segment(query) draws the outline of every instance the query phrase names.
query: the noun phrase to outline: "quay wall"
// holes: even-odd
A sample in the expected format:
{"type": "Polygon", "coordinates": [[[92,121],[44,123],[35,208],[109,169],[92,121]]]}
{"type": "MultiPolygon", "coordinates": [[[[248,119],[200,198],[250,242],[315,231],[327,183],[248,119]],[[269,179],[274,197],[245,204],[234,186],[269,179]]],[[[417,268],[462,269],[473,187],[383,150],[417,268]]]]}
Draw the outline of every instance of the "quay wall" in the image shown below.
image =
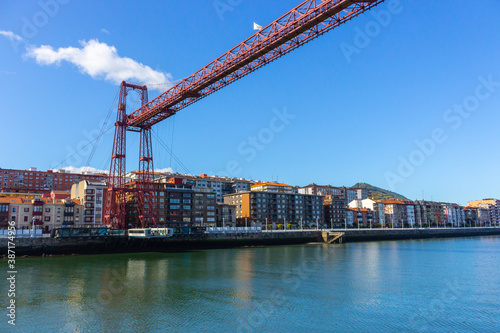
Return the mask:
{"type": "Polygon", "coordinates": [[[430,228],[428,229],[362,229],[346,230],[344,238],[344,242],[378,241],[396,240],[415,239],[442,238],[464,237],[500,235],[500,228],[458,228],[454,229],[448,228],[430,228]]]}
{"type": "MultiPolygon", "coordinates": [[[[117,253],[150,252],[171,252],[201,249],[230,248],[237,247],[303,244],[318,241],[318,231],[310,231],[283,233],[285,232],[230,234],[214,234],[180,235],[169,238],[152,238],[148,239],[142,238],[115,237],[63,238],[51,238],[47,237],[39,238],[15,238],[16,256],[27,255],[31,256],[73,254],[94,254],[117,253]]],[[[7,252],[7,239],[0,237],[0,255],[4,257],[7,252]]]]}
{"type": "MultiPolygon", "coordinates": [[[[124,253],[143,252],[171,252],[201,249],[229,248],[238,247],[305,244],[312,242],[323,242],[322,231],[308,230],[306,231],[274,232],[231,234],[207,234],[175,236],[170,238],[154,238],[148,239],[121,237],[83,238],[52,238],[48,237],[38,238],[19,237],[15,239],[15,249],[16,257],[27,255],[32,256],[57,255],[86,254],[124,253]]],[[[334,232],[346,233],[341,242],[380,241],[414,239],[479,236],[500,235],[500,228],[462,228],[460,229],[385,229],[335,230],[334,232]]],[[[8,238],[0,238],[0,257],[6,257],[8,242],[8,238]]]]}

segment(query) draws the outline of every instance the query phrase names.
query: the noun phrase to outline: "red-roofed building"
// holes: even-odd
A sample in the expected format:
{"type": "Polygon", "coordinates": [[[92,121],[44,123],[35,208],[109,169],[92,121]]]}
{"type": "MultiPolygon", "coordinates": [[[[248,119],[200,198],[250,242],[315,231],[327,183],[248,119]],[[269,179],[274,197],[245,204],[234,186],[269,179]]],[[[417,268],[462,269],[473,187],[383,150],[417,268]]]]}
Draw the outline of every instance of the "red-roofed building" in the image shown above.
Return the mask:
{"type": "Polygon", "coordinates": [[[8,221],[14,221],[17,229],[41,229],[46,232],[64,225],[72,226],[81,224],[83,212],[83,208],[78,200],[64,199],[58,199],[42,197],[0,197],[0,206],[4,206],[8,205],[8,221]]]}
{"type": "Polygon", "coordinates": [[[58,191],[69,191],[74,183],[77,183],[82,180],[99,181],[107,181],[107,175],[103,174],[82,174],[68,173],[63,170],[54,171],[50,170],[46,171],[39,171],[35,168],[31,168],[28,170],[2,169],[0,167],[0,192],[27,193],[34,193],[36,194],[49,193],[53,190],[58,191]]]}

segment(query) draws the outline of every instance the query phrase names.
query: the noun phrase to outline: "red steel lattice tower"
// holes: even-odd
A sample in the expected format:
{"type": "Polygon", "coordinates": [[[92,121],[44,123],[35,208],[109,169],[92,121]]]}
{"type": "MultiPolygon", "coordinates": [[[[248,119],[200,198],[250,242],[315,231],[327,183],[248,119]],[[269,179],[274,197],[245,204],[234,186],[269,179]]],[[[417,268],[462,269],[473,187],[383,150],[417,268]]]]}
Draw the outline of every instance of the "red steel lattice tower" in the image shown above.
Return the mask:
{"type": "Polygon", "coordinates": [[[131,90],[136,91],[140,94],[141,104],[144,105],[148,102],[148,94],[147,87],[134,84],[123,81],[120,87],[120,92],[114,138],[113,148],[108,179],[108,185],[105,208],[104,223],[120,229],[126,228],[126,215],[127,193],[136,193],[135,198],[137,206],[139,223],[134,223],[133,226],[138,224],[142,227],[150,226],[155,224],[155,207],[152,196],[154,174],[152,154],[151,126],[142,126],[132,127],[127,125],[126,118],[127,98],[128,94],[131,90]],[[135,189],[132,184],[127,184],[126,175],[126,131],[140,132],[139,172],[135,189]]]}
{"type": "Polygon", "coordinates": [[[151,146],[151,127],[159,122],[170,117],[186,107],[202,99],[305,44],[380,4],[386,0],[306,0],[260,30],[206,66],[187,77],[148,103],[146,87],[123,82],[121,88],[120,98],[111,163],[105,217],[106,224],[121,228],[125,227],[125,204],[127,188],[125,182],[125,131],[130,130],[141,133],[140,163],[136,191],[138,219],[133,225],[145,227],[155,223],[155,208],[153,198],[153,160],[151,146]],[[129,89],[142,90],[142,107],[127,115],[125,106],[126,94],[129,89]]]}

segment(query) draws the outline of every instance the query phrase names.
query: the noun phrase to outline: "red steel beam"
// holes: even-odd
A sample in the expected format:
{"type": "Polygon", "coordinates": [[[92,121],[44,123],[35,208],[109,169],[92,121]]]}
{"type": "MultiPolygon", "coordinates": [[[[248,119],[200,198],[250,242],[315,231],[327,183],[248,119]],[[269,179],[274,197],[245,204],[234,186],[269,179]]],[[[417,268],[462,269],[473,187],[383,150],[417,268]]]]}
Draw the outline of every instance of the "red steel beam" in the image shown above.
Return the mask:
{"type": "Polygon", "coordinates": [[[149,127],[171,116],[186,107],[243,77],[342,24],[386,0],[307,0],[247,39],[212,62],[146,104],[126,116],[127,127],[149,127]]]}

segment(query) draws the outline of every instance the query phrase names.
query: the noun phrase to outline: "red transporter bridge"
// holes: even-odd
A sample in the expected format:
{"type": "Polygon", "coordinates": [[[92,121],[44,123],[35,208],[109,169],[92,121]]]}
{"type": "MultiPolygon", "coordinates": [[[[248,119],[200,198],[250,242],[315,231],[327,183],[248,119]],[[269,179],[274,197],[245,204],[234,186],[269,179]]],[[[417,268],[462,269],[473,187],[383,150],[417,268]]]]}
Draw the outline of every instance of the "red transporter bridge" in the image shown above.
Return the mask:
{"type": "Polygon", "coordinates": [[[215,60],[152,100],[148,102],[147,87],[124,82],[121,85],[108,185],[108,192],[105,209],[104,223],[120,229],[126,228],[125,215],[126,193],[132,191],[136,192],[138,219],[132,227],[147,227],[156,225],[156,207],[153,199],[154,189],[153,163],[151,133],[152,126],[170,117],[179,111],[271,62],[385,1],[386,0],[307,0],[294,8],[215,60]],[[126,137],[126,131],[140,132],[139,172],[135,189],[127,186],[125,177],[126,137]],[[132,90],[137,90],[141,95],[142,106],[130,114],[126,114],[126,96],[132,90]]]}

